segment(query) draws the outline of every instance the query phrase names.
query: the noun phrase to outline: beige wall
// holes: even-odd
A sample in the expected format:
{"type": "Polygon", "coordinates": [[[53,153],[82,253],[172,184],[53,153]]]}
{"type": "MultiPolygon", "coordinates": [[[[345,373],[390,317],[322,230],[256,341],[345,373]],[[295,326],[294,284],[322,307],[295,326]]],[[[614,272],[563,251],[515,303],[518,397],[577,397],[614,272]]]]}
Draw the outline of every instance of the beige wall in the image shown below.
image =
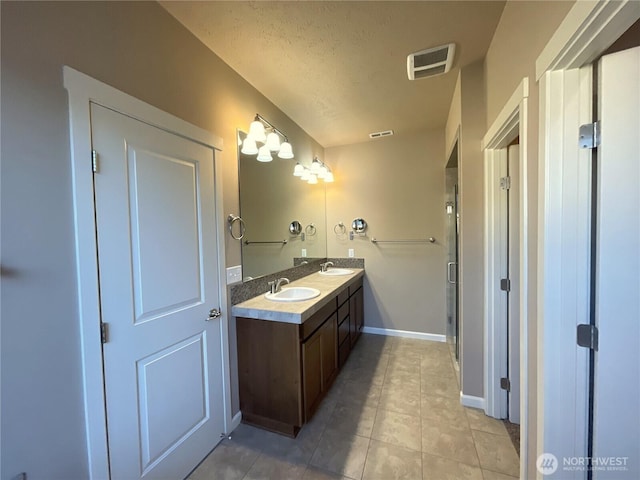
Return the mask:
{"type": "Polygon", "coordinates": [[[445,128],[445,142],[446,154],[445,163],[449,158],[451,153],[461,124],[462,107],[461,100],[461,71],[459,71],[454,91],[445,128]]]}
{"type": "Polygon", "coordinates": [[[461,358],[461,390],[466,396],[483,397],[484,360],[483,355],[484,332],[483,325],[483,210],[484,206],[483,189],[483,158],[480,143],[486,129],[485,124],[484,70],[482,61],[461,68],[459,79],[459,96],[454,96],[453,103],[447,123],[447,130],[454,133],[459,127],[459,202],[460,224],[459,253],[460,272],[459,291],[461,358]],[[456,102],[460,104],[459,110],[455,106],[456,102]]]}
{"type": "Polygon", "coordinates": [[[367,272],[365,287],[365,317],[367,326],[444,335],[446,322],[445,302],[446,266],[445,212],[444,129],[390,137],[358,144],[326,149],[326,159],[333,169],[336,181],[327,187],[327,207],[328,257],[346,257],[349,248],[355,249],[355,256],[364,258],[367,272]],[[342,221],[349,229],[353,218],[362,217],[368,222],[367,237],[356,237],[353,241],[333,235],[333,226],[342,221]],[[372,244],[369,238],[390,239],[424,239],[431,236],[438,240],[435,244],[372,244]]]}
{"type": "MultiPolygon", "coordinates": [[[[323,149],[263,96],[212,53],[156,3],[94,2],[57,3],[1,2],[2,229],[2,433],[2,479],[26,470],[29,478],[88,478],[81,387],[81,360],[75,276],[67,95],[62,83],[62,68],[65,64],[224,138],[224,150],[217,158],[223,164],[224,213],[238,212],[236,133],[238,127],[246,128],[258,111],[287,133],[299,158],[323,154],[323,149]]],[[[240,263],[240,245],[227,237],[227,265],[240,263]]]]}
{"type": "Polygon", "coordinates": [[[537,260],[538,144],[538,124],[539,98],[538,85],[535,80],[535,62],[539,54],[573,5],[574,1],[558,2],[517,1],[507,3],[486,57],[485,67],[486,73],[487,127],[491,126],[506,102],[524,77],[529,77],[528,125],[527,136],[528,176],[529,262],[528,290],[529,302],[528,316],[529,320],[528,339],[529,364],[528,375],[529,409],[527,413],[529,430],[528,440],[529,454],[528,476],[534,479],[536,475],[536,429],[537,417],[536,392],[537,311],[536,268],[537,260]]]}
{"type": "Polygon", "coordinates": [[[572,6],[575,1],[557,1],[517,1],[507,2],[487,53],[485,62],[486,70],[487,127],[491,125],[524,76],[529,76],[533,88],[537,90],[535,79],[535,60],[572,6]]]}

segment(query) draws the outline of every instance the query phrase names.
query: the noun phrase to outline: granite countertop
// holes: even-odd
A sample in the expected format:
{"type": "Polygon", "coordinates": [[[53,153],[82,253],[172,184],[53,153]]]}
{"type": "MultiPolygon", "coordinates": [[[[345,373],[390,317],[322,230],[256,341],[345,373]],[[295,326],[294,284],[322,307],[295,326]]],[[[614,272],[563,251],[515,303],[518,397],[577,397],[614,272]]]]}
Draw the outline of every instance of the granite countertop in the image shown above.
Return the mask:
{"type": "Polygon", "coordinates": [[[364,276],[364,269],[352,268],[353,274],[341,276],[327,276],[321,275],[317,272],[285,285],[282,287],[311,287],[320,290],[320,295],[310,300],[293,302],[279,302],[266,299],[264,293],[232,307],[232,314],[236,317],[242,317],[290,323],[301,324],[332,299],[345,287],[364,276]]]}

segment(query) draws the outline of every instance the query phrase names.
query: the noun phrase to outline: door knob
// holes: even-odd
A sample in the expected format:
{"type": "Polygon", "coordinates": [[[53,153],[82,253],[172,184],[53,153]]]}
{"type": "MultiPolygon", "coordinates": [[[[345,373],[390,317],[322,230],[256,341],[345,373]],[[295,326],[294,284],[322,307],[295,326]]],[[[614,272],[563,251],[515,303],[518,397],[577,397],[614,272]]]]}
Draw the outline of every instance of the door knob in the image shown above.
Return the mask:
{"type": "Polygon", "coordinates": [[[214,308],[209,311],[209,315],[207,319],[205,320],[210,321],[221,317],[222,313],[219,309],[214,308]]]}

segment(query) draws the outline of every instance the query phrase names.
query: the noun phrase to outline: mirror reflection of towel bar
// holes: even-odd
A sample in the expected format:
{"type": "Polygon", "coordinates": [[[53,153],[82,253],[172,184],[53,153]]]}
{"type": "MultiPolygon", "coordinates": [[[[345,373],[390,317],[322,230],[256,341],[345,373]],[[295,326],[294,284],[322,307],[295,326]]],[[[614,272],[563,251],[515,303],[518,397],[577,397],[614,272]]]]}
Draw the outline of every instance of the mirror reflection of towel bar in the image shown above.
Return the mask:
{"type": "Polygon", "coordinates": [[[285,239],[286,240],[274,241],[253,241],[245,240],[245,245],[258,244],[280,244],[285,245],[289,242],[285,239]]]}
{"type": "Polygon", "coordinates": [[[429,237],[428,239],[409,239],[387,240],[380,240],[375,238],[371,238],[371,242],[374,243],[435,243],[436,241],[437,240],[433,237],[429,237]]]}

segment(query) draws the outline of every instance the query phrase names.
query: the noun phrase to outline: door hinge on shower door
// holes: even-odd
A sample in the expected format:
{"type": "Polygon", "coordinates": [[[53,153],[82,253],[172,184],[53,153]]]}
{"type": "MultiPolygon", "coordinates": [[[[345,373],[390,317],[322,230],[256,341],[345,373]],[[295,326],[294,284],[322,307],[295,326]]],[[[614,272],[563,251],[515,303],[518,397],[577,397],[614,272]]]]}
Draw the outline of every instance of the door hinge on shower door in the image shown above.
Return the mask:
{"type": "Polygon", "coordinates": [[[510,176],[500,177],[500,188],[503,190],[509,190],[511,187],[511,178],[510,176]]]}
{"type": "Polygon", "coordinates": [[[510,287],[511,287],[510,283],[510,279],[506,278],[500,280],[500,287],[501,291],[511,292],[510,291],[510,287]]]}

